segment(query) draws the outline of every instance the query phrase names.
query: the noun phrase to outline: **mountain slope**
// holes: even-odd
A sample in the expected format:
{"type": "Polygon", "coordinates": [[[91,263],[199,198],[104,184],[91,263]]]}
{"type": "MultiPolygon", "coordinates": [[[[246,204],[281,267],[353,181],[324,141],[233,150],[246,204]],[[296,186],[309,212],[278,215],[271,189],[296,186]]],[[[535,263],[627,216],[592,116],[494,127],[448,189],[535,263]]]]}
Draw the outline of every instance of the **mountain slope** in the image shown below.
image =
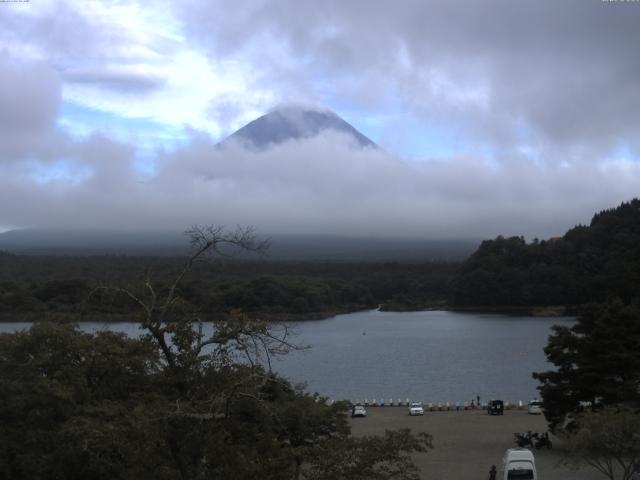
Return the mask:
{"type": "Polygon", "coordinates": [[[359,147],[376,147],[376,144],[336,114],[328,110],[315,110],[302,107],[283,107],[275,110],[252,121],[232,134],[220,143],[220,146],[232,141],[238,142],[246,146],[260,150],[291,140],[297,140],[314,137],[324,132],[331,131],[345,134],[352,138],[359,147]]]}

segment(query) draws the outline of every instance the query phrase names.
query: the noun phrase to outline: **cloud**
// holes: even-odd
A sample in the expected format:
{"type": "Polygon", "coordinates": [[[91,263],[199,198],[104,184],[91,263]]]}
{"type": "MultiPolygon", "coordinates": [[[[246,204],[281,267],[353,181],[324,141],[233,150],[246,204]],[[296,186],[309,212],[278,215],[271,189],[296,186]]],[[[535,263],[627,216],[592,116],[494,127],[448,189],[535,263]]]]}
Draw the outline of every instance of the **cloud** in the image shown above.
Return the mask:
{"type": "Polygon", "coordinates": [[[60,98],[61,84],[58,76],[54,70],[44,64],[38,63],[22,63],[0,53],[0,131],[30,131],[46,129],[56,121],[60,105],[60,98]]]}
{"type": "Polygon", "coordinates": [[[385,107],[385,102],[400,102],[402,110],[460,132],[470,140],[491,142],[494,148],[509,148],[514,144],[536,141],[537,148],[555,147],[567,152],[576,145],[608,149],[623,141],[637,145],[633,131],[640,118],[640,85],[637,81],[640,67],[635,49],[640,41],[640,7],[625,2],[569,1],[558,4],[546,2],[474,1],[404,1],[391,6],[388,2],[367,0],[315,2],[294,0],[268,1],[237,1],[230,7],[196,1],[186,2],[182,13],[188,26],[186,34],[217,58],[228,56],[245,59],[281,92],[306,90],[308,95],[322,94],[334,102],[358,104],[362,110],[385,107]],[[227,22],[217,21],[223,14],[227,22]]]}
{"type": "Polygon", "coordinates": [[[187,125],[219,137],[289,99],[324,103],[347,116],[359,126],[366,127],[371,118],[387,119],[376,126],[377,139],[398,150],[410,150],[411,156],[429,156],[443,147],[424,145],[403,149],[402,132],[415,124],[432,125],[448,133],[447,150],[457,149],[460,154],[490,149],[504,156],[526,148],[533,157],[557,164],[580,150],[590,150],[588,157],[599,158],[624,145],[637,157],[640,145],[634,130],[640,115],[640,64],[635,51],[640,39],[640,9],[632,2],[566,1],[559,5],[546,2],[521,3],[504,0],[475,1],[407,0],[393,5],[381,0],[328,1],[320,3],[307,0],[249,0],[205,2],[201,0],[110,3],[94,0],[79,3],[61,0],[4,11],[0,45],[12,54],[47,62],[62,73],[64,100],[129,118],[145,117],[176,127],[187,125]]]}
{"type": "Polygon", "coordinates": [[[192,132],[190,141],[178,150],[159,154],[156,174],[143,177],[134,170],[135,147],[98,136],[74,144],[67,167],[75,170],[74,174],[42,179],[31,176],[3,175],[0,179],[0,214],[3,224],[16,225],[93,227],[141,230],[179,230],[196,223],[238,224],[255,225],[263,233],[303,233],[436,238],[467,237],[493,237],[499,234],[545,237],[561,234],[576,223],[587,222],[596,210],[614,205],[633,196],[640,178],[640,166],[624,160],[612,160],[605,164],[592,163],[589,167],[534,165],[527,161],[515,159],[491,165],[481,158],[457,157],[416,165],[380,150],[355,148],[349,138],[330,132],[308,139],[283,143],[263,152],[249,151],[234,143],[221,150],[204,133],[192,132]]]}
{"type": "Polygon", "coordinates": [[[223,223],[241,222],[254,224],[267,231],[280,230],[312,233],[335,232],[353,235],[425,236],[435,238],[458,236],[494,236],[501,233],[544,237],[562,233],[576,223],[588,221],[595,211],[632,197],[640,177],[640,166],[623,160],[613,160],[607,165],[591,164],[589,168],[572,165],[562,166],[534,165],[524,159],[512,159],[492,165],[478,157],[457,157],[416,165],[379,150],[354,149],[348,138],[328,133],[308,140],[288,142],[263,152],[248,152],[237,146],[219,152],[206,138],[196,138],[186,147],[169,156],[157,178],[158,187],[186,183],[185,195],[191,196],[189,204],[202,206],[202,216],[208,208],[223,223]],[[620,170],[624,171],[627,182],[619,183],[620,170]]]}
{"type": "Polygon", "coordinates": [[[2,10],[0,81],[0,224],[20,226],[109,226],[127,228],[182,228],[194,223],[254,224],[262,231],[442,237],[517,234],[542,237],[560,234],[576,223],[588,221],[593,212],[636,196],[640,178],[640,141],[635,130],[640,121],[640,60],[636,52],[640,39],[640,8],[632,2],[566,1],[559,4],[546,2],[407,0],[393,5],[385,1],[238,0],[234,2],[112,2],[59,0],[2,10]],[[344,138],[333,134],[282,144],[264,152],[246,152],[238,146],[215,150],[216,139],[289,99],[331,106],[357,125],[375,125],[376,137],[388,151],[354,150],[344,138]],[[181,138],[172,144],[135,129],[143,120],[181,138]],[[414,144],[410,160],[392,152],[414,144]],[[96,111],[103,115],[92,124],[84,121],[96,111]],[[152,165],[141,173],[140,155],[152,165]]]}
{"type": "Polygon", "coordinates": [[[108,66],[93,68],[83,68],[69,69],[63,72],[63,77],[65,81],[75,83],[100,85],[126,92],[141,93],[148,91],[159,89],[166,84],[167,78],[161,72],[157,72],[152,68],[146,68],[142,65],[134,66],[108,66]]]}
{"type": "Polygon", "coordinates": [[[0,165],[12,165],[17,168],[24,169],[20,162],[50,163],[56,156],[64,156],[70,144],[69,136],[56,126],[61,104],[61,84],[58,74],[47,65],[41,62],[23,62],[0,53],[0,165]]]}

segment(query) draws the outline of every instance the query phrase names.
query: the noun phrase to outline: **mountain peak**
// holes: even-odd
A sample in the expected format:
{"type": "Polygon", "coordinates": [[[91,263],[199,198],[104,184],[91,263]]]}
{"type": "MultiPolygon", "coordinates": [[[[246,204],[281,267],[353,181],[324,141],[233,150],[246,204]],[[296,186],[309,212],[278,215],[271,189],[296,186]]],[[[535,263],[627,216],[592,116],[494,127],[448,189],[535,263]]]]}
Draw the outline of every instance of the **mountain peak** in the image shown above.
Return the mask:
{"type": "Polygon", "coordinates": [[[326,131],[333,131],[345,134],[353,138],[354,142],[361,147],[376,147],[376,144],[331,110],[306,106],[284,105],[252,121],[235,132],[220,143],[224,144],[231,141],[235,141],[247,146],[260,150],[291,140],[296,140],[312,138],[326,131]]]}

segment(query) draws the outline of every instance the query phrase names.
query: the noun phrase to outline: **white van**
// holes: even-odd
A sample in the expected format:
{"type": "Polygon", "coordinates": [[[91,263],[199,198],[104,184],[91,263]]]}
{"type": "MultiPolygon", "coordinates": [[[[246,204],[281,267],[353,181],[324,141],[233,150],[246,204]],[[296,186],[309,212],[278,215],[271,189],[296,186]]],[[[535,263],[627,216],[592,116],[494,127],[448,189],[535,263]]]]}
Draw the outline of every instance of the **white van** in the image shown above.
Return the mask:
{"type": "Polygon", "coordinates": [[[514,448],[506,450],[503,461],[504,480],[537,480],[537,475],[533,453],[529,450],[524,448],[514,448]]]}

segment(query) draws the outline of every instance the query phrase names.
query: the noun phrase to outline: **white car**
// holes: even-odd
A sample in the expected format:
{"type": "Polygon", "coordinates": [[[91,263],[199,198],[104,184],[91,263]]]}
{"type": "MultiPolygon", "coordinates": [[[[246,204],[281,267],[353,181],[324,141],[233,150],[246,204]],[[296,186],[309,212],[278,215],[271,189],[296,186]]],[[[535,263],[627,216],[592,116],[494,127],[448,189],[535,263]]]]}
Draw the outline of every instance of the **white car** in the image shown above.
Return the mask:
{"type": "Polygon", "coordinates": [[[352,407],[351,416],[352,417],[366,417],[367,414],[366,410],[364,406],[360,404],[357,404],[352,407]]]}
{"type": "Polygon", "coordinates": [[[543,413],[542,410],[542,402],[538,400],[534,399],[535,400],[530,401],[528,405],[528,413],[534,415],[538,415],[543,413]]]}
{"type": "Polygon", "coordinates": [[[422,404],[419,402],[411,402],[409,406],[409,415],[413,416],[418,415],[424,415],[424,410],[422,404]]]}

